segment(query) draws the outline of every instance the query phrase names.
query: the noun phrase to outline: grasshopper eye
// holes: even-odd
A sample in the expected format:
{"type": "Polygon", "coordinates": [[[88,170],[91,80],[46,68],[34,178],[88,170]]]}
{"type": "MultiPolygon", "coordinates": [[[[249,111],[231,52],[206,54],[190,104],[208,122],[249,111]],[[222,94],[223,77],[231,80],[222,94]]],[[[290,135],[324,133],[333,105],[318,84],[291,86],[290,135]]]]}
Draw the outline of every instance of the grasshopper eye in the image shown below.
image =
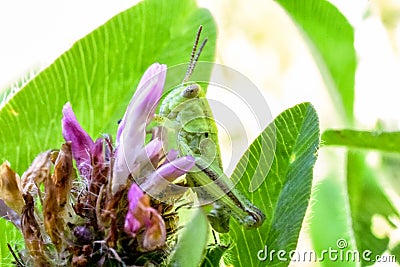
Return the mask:
{"type": "Polygon", "coordinates": [[[192,98],[197,97],[200,90],[200,86],[197,84],[191,84],[187,86],[182,93],[182,96],[186,98],[192,98]]]}

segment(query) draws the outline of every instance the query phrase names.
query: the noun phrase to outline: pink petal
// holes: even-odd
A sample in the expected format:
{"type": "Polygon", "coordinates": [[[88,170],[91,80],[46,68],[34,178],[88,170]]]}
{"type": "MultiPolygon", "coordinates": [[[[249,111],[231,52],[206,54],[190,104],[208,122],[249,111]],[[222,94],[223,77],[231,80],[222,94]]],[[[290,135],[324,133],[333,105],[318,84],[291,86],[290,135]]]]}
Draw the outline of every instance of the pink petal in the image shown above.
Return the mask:
{"type": "Polygon", "coordinates": [[[133,211],[137,206],[140,200],[144,194],[138,185],[134,183],[133,182],[128,192],[128,196],[127,194],[129,205],[129,209],[133,211]]]}
{"type": "Polygon", "coordinates": [[[63,109],[62,128],[62,134],[66,142],[67,141],[71,141],[71,147],[72,153],[77,165],[79,171],[81,175],[85,176],[87,178],[91,178],[87,175],[91,170],[91,157],[90,153],[94,143],[90,136],[87,133],[81,126],[77,120],[70,103],[69,102],[64,105],[63,109]]]}
{"type": "Polygon", "coordinates": [[[166,163],[168,163],[175,160],[175,158],[176,160],[179,154],[179,151],[174,149],[172,149],[168,152],[166,160],[166,163]]]}
{"type": "Polygon", "coordinates": [[[142,226],[140,222],[135,218],[131,212],[128,212],[125,219],[124,228],[125,232],[129,234],[133,237],[135,237],[137,232],[139,231],[142,226]]]}
{"type": "Polygon", "coordinates": [[[164,85],[166,74],[166,65],[154,63],[145,72],[120,124],[117,132],[115,157],[112,186],[112,192],[115,193],[121,185],[125,185],[130,172],[130,167],[134,165],[138,154],[144,146],[145,140],[147,123],[153,118],[155,110],[159,102],[164,85]]]}
{"type": "MultiPolygon", "coordinates": [[[[125,113],[123,118],[119,124],[117,132],[116,142],[117,146],[119,145],[122,133],[126,125],[127,121],[127,116],[131,122],[133,117],[147,116],[150,115],[150,120],[154,114],[154,110],[158,104],[164,86],[166,74],[166,65],[157,63],[154,63],[146,70],[141,79],[138,86],[136,91],[132,98],[130,103],[125,113]]],[[[142,123],[142,121],[138,122],[132,122],[135,124],[142,123]]]]}
{"type": "Polygon", "coordinates": [[[149,195],[156,199],[163,201],[168,201],[165,197],[171,198],[182,195],[188,188],[179,186],[172,183],[175,179],[181,176],[191,170],[195,163],[195,159],[190,156],[186,156],[173,160],[172,162],[166,163],[161,166],[148,177],[140,184],[140,188],[149,195]]]}

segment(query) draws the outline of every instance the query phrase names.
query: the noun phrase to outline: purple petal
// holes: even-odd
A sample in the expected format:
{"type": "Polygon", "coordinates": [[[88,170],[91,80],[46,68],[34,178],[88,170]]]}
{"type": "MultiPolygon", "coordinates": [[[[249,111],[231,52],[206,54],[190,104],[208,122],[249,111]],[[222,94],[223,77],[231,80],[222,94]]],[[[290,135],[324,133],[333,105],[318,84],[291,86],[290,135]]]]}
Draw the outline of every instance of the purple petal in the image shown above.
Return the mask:
{"type": "Polygon", "coordinates": [[[141,150],[136,157],[135,163],[129,167],[129,172],[134,181],[138,184],[144,183],[143,180],[152,173],[154,172],[159,162],[162,155],[162,151],[163,145],[161,141],[157,139],[152,140],[143,148],[141,150]]]}
{"type": "Polygon", "coordinates": [[[191,156],[184,156],[186,157],[181,157],[176,159],[171,162],[164,164],[156,170],[156,174],[155,175],[163,177],[169,181],[172,181],[191,170],[195,163],[195,159],[191,156]]]}
{"type": "Polygon", "coordinates": [[[152,140],[142,149],[139,152],[136,157],[136,163],[145,163],[143,164],[149,163],[158,155],[162,152],[163,144],[159,139],[155,139],[153,140],[152,140]]]}
{"type": "Polygon", "coordinates": [[[138,231],[139,231],[142,226],[140,222],[135,218],[131,212],[128,212],[125,219],[124,228],[125,232],[133,236],[134,237],[138,231]]]}
{"type": "Polygon", "coordinates": [[[94,143],[92,147],[91,148],[91,153],[94,160],[94,164],[98,163],[96,162],[103,163],[104,161],[103,151],[103,147],[104,139],[103,138],[98,138],[94,143]]]}
{"type": "Polygon", "coordinates": [[[138,205],[139,201],[144,194],[138,185],[134,183],[133,182],[128,192],[128,196],[127,194],[129,205],[129,210],[131,210],[133,211],[136,207],[138,205]]]}
{"type": "Polygon", "coordinates": [[[176,160],[179,154],[179,151],[174,149],[171,149],[168,153],[166,159],[166,163],[169,163],[175,160],[175,158],[176,160]]]}
{"type": "Polygon", "coordinates": [[[162,218],[159,213],[155,209],[150,206],[150,198],[142,192],[140,188],[133,182],[128,192],[128,212],[125,218],[124,228],[125,232],[129,234],[134,238],[141,229],[145,229],[145,235],[146,241],[143,247],[146,249],[150,249],[155,246],[157,247],[163,245],[165,241],[166,232],[165,228],[165,224],[162,218]]]}
{"type": "Polygon", "coordinates": [[[90,178],[93,182],[90,190],[96,190],[92,193],[98,194],[97,190],[99,190],[102,184],[108,183],[107,182],[109,170],[109,162],[106,162],[106,158],[105,151],[106,146],[104,146],[107,141],[103,138],[98,138],[94,144],[91,149],[91,162],[92,172],[90,178]]]}
{"type": "Polygon", "coordinates": [[[140,188],[134,183],[133,183],[130,188],[128,192],[127,199],[128,197],[128,212],[125,218],[125,222],[124,227],[125,231],[133,236],[135,236],[137,232],[140,228],[144,226],[144,220],[145,218],[142,218],[142,220],[138,220],[137,216],[142,216],[143,217],[143,209],[144,209],[143,205],[140,205],[140,202],[144,196],[144,194],[140,188]]]}
{"type": "Polygon", "coordinates": [[[62,134],[66,142],[71,141],[71,145],[72,153],[77,165],[79,172],[85,176],[88,173],[90,173],[91,163],[91,157],[90,153],[94,143],[90,136],[82,128],[77,120],[70,103],[69,102],[64,105],[63,109],[62,128],[62,134]]]}
{"type": "Polygon", "coordinates": [[[174,160],[174,161],[165,164],[160,167],[148,177],[145,180],[140,186],[143,191],[154,198],[159,199],[164,199],[165,192],[163,192],[167,190],[171,192],[170,196],[172,197],[180,195],[188,188],[182,188],[171,183],[177,178],[191,170],[195,163],[195,159],[190,156],[186,156],[174,160]]]}
{"type": "Polygon", "coordinates": [[[106,163],[104,147],[105,148],[104,144],[106,142],[104,138],[98,138],[91,148],[91,159],[92,167],[96,167],[100,170],[99,171],[106,167],[105,165],[106,163]]]}
{"type": "Polygon", "coordinates": [[[144,146],[145,140],[147,123],[153,118],[155,110],[159,102],[164,85],[166,74],[166,65],[162,65],[155,63],[146,70],[132,99],[119,126],[117,133],[116,144],[114,168],[113,172],[112,191],[114,194],[120,186],[125,184],[130,172],[130,168],[135,162],[138,154],[144,146]]]}
{"type": "MultiPolygon", "coordinates": [[[[154,116],[154,111],[157,105],[161,95],[164,85],[166,74],[166,65],[157,63],[154,63],[147,69],[143,75],[135,92],[124,116],[119,125],[117,132],[116,143],[118,147],[121,135],[124,129],[127,122],[127,116],[133,109],[133,113],[137,113],[148,116],[151,112],[154,116]],[[148,109],[149,113],[144,111],[148,109]]],[[[152,117],[150,115],[150,120],[152,117]]]]}

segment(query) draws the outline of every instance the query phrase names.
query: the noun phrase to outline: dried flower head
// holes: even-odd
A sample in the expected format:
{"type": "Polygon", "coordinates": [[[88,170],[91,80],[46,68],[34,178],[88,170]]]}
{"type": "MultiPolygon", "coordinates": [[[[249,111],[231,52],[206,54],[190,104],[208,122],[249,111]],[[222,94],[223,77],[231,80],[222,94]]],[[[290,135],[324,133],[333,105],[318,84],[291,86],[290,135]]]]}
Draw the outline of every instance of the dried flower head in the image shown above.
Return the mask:
{"type": "Polygon", "coordinates": [[[0,198],[12,209],[16,212],[20,214],[22,211],[24,205],[24,201],[22,195],[19,183],[19,176],[10,168],[10,164],[6,161],[0,167],[0,198]]]}
{"type": "Polygon", "coordinates": [[[70,103],[66,103],[62,111],[62,134],[66,142],[59,150],[48,150],[39,154],[22,176],[21,181],[6,161],[0,168],[0,197],[10,207],[21,215],[21,230],[25,240],[27,253],[19,262],[34,266],[80,266],[112,264],[116,266],[136,265],[145,264],[147,258],[153,262],[161,262],[171,233],[170,225],[165,222],[174,212],[174,207],[169,200],[181,198],[187,189],[183,187],[178,190],[169,186],[194,166],[194,160],[191,156],[179,157],[176,150],[165,152],[161,133],[166,130],[159,126],[152,128],[153,137],[146,145],[146,129],[153,117],[163,89],[166,75],[166,66],[155,63],[146,70],[118,128],[115,146],[107,134],[94,141],[79,123],[70,103]]]}

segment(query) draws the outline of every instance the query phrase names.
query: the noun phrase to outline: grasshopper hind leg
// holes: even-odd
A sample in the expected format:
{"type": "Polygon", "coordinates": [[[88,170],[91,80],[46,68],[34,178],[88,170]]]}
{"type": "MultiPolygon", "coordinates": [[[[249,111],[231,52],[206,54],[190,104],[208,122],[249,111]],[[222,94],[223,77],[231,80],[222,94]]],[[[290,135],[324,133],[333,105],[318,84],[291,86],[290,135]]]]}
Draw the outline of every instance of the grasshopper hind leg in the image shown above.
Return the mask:
{"type": "MultiPolygon", "coordinates": [[[[216,201],[212,203],[212,208],[207,215],[207,218],[211,226],[216,232],[223,233],[227,233],[229,230],[229,224],[231,213],[226,207],[220,200],[216,200],[216,201]]],[[[191,174],[187,174],[186,178],[188,186],[192,187],[196,187],[200,185],[196,180],[191,174]]],[[[199,189],[197,192],[198,198],[203,199],[208,199],[211,197],[209,192],[205,190],[199,189]]]]}

